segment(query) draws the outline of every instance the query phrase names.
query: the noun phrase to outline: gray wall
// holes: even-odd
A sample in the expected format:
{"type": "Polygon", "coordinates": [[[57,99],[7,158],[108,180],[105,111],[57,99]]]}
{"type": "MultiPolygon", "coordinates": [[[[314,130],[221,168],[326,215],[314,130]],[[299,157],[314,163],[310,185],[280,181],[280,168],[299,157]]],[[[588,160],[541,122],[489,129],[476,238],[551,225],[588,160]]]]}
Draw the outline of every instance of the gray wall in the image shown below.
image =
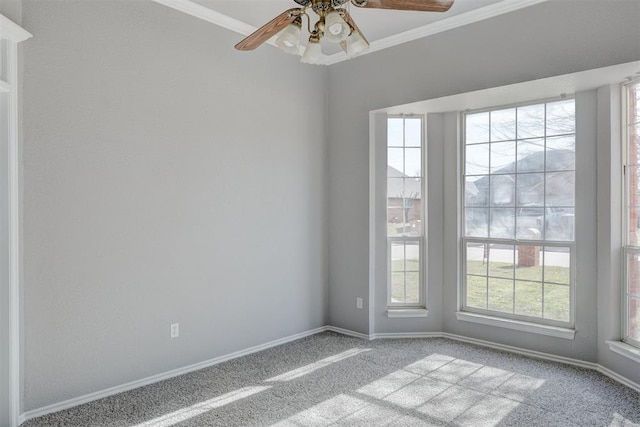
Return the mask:
{"type": "MultiPolygon", "coordinates": [[[[640,28],[636,25],[640,14],[640,2],[633,0],[611,2],[554,0],[546,3],[443,33],[333,66],[330,70],[330,132],[329,136],[330,204],[329,222],[330,321],[332,325],[365,333],[378,332],[405,332],[407,322],[400,320],[394,328],[385,321],[384,331],[370,331],[368,314],[355,309],[354,298],[359,295],[368,300],[369,292],[367,258],[368,249],[369,111],[392,106],[639,60],[640,56],[640,28]]],[[[578,319],[581,337],[573,341],[527,334],[506,333],[503,329],[463,323],[456,320],[450,302],[455,299],[457,272],[456,264],[447,261],[456,250],[456,218],[444,214],[444,282],[428,285],[443,286],[442,299],[445,303],[444,331],[591,361],[597,360],[597,318],[596,305],[597,289],[595,265],[577,273],[584,284],[578,303],[585,303],[578,319]]],[[[578,131],[585,135],[577,160],[583,163],[578,174],[595,189],[596,145],[597,94],[593,91],[577,96],[584,119],[578,121],[578,131]]],[[[584,266],[595,258],[596,193],[592,190],[577,194],[577,202],[584,212],[581,221],[584,232],[578,244],[594,245],[577,254],[584,266]]],[[[429,146],[429,155],[443,156],[445,166],[440,184],[446,201],[456,197],[455,144],[445,144],[443,155],[429,146]]],[[[455,141],[457,129],[456,114],[442,116],[443,135],[455,141]]],[[[622,367],[623,372],[632,372],[630,378],[638,380],[636,373],[622,367]]],[[[441,300],[437,299],[427,304],[436,306],[441,300]]],[[[422,331],[431,330],[426,321],[422,331]]]]}
{"type": "Polygon", "coordinates": [[[0,0],[0,13],[17,24],[21,26],[22,18],[22,0],[0,0]]]}
{"type": "Polygon", "coordinates": [[[326,68],[298,65],[295,58],[265,47],[247,55],[231,49],[241,36],[149,1],[74,1],[24,0],[23,24],[35,37],[24,43],[24,258],[24,407],[26,411],[184,366],[325,325],[328,321],[327,224],[326,68]],[[180,338],[169,339],[169,325],[180,322],[180,338]]]}

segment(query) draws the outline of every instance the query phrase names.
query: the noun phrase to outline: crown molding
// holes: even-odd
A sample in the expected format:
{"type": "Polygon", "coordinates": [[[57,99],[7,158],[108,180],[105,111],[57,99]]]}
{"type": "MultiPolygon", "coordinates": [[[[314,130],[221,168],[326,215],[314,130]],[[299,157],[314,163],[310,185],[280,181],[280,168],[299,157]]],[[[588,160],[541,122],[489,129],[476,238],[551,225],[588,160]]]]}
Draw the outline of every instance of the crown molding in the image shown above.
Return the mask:
{"type": "MultiPolygon", "coordinates": [[[[356,56],[362,56],[442,32],[487,19],[548,1],[550,0],[503,0],[503,1],[480,8],[397,34],[371,42],[370,49],[356,56]]],[[[246,36],[254,32],[257,28],[189,0],[152,0],[158,3],[246,36]]],[[[332,65],[350,59],[343,51],[332,55],[327,55],[325,65],[332,65]]],[[[266,43],[275,46],[274,40],[270,40],[266,43]]]]}
{"type": "MultiPolygon", "coordinates": [[[[463,13],[429,24],[371,42],[369,49],[356,56],[365,55],[429,36],[491,18],[541,3],[545,3],[550,0],[503,0],[503,1],[463,13]]],[[[254,32],[258,28],[188,0],[152,0],[164,5],[245,36],[254,32]]],[[[327,55],[325,65],[332,65],[350,59],[343,51],[332,55],[327,55]]],[[[266,43],[275,46],[274,40],[270,40],[266,43]]]]}
{"type": "Polygon", "coordinates": [[[15,43],[19,43],[28,39],[32,37],[32,35],[21,27],[10,20],[3,15],[0,14],[0,37],[6,38],[15,43]]]}
{"type": "MultiPolygon", "coordinates": [[[[174,9],[189,15],[211,23],[245,36],[250,34],[257,30],[257,28],[246,23],[218,12],[189,0],[151,0],[157,3],[174,9]]],[[[267,43],[275,47],[275,44],[271,39],[267,43]]]]}
{"type": "MultiPolygon", "coordinates": [[[[358,56],[372,53],[396,46],[419,39],[456,28],[491,18],[548,1],[550,0],[503,0],[503,1],[447,18],[410,30],[371,42],[369,49],[358,56]]],[[[329,56],[326,61],[327,65],[332,65],[350,59],[343,51],[329,56]]]]}

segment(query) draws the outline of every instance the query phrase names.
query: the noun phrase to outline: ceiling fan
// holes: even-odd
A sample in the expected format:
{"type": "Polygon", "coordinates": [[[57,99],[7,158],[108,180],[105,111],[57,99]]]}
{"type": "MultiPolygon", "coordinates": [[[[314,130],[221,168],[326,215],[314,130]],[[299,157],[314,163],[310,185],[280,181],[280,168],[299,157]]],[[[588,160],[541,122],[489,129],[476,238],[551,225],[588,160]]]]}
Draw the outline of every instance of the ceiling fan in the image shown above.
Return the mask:
{"type": "Polygon", "coordinates": [[[344,6],[350,1],[354,6],[366,8],[437,12],[446,12],[452,5],[455,0],[293,0],[302,7],[290,9],[282,13],[237,44],[235,48],[242,51],[253,50],[261,45],[277,34],[276,45],[286,52],[297,55],[300,51],[300,39],[302,28],[302,18],[307,17],[307,28],[310,35],[308,44],[302,56],[302,62],[312,64],[323,64],[324,61],[320,44],[321,40],[339,44],[349,57],[356,55],[369,47],[369,43],[356,24],[348,11],[344,6]],[[320,18],[311,29],[311,18],[307,12],[309,8],[320,18]]]}

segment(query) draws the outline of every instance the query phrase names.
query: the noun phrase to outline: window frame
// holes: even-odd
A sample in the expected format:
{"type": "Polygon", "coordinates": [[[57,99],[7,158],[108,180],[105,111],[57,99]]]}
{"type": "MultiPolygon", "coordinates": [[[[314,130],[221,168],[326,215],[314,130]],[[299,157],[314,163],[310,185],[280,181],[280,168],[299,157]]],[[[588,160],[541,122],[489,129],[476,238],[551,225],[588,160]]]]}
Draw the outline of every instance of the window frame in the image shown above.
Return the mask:
{"type": "MultiPolygon", "coordinates": [[[[468,115],[544,104],[573,99],[575,104],[575,96],[562,96],[552,98],[542,99],[463,111],[460,115],[460,132],[459,145],[460,149],[459,164],[459,204],[460,208],[459,221],[460,262],[459,269],[460,275],[458,292],[459,298],[458,309],[462,312],[477,314],[502,319],[547,326],[571,329],[575,329],[576,295],[576,244],[575,236],[576,232],[575,215],[576,206],[574,198],[574,229],[573,240],[569,241],[551,240],[542,239],[538,240],[482,237],[466,237],[466,219],[465,215],[466,203],[465,191],[466,181],[466,119],[468,115]],[[568,248],[570,257],[569,290],[569,321],[567,322],[539,317],[522,315],[475,307],[468,307],[467,302],[467,246],[468,242],[477,243],[513,245],[516,254],[515,246],[540,246],[543,252],[545,247],[559,247],[568,248]]],[[[544,209],[546,214],[547,204],[540,207],[544,209]]],[[[572,135],[577,136],[577,128],[572,135]]],[[[494,176],[490,171],[488,177],[494,176]]],[[[573,172],[576,173],[577,163],[573,172]]],[[[544,287],[542,297],[544,302],[544,287]]],[[[517,134],[514,141],[518,141],[517,134]]],[[[517,209],[517,202],[513,201],[517,209]]],[[[544,139],[548,138],[545,132],[544,139]]],[[[574,185],[574,194],[577,189],[574,185]]],[[[545,127],[547,118],[545,114],[545,127]]],[[[515,284],[515,278],[511,279],[515,284]]],[[[547,174],[546,170],[542,173],[547,174]]]]}
{"type": "Polygon", "coordinates": [[[630,230],[629,225],[630,182],[629,165],[630,136],[629,129],[631,125],[629,122],[630,113],[629,88],[635,86],[640,86],[640,78],[636,78],[626,82],[621,85],[622,115],[621,119],[622,129],[622,150],[623,190],[623,205],[622,209],[623,215],[622,221],[623,263],[623,285],[621,295],[621,331],[622,341],[632,346],[640,348],[640,340],[635,339],[630,336],[630,322],[629,303],[630,299],[629,266],[629,255],[636,255],[640,256],[640,243],[636,246],[631,245],[629,239],[630,230]]]}
{"type": "MultiPolygon", "coordinates": [[[[390,119],[403,119],[403,124],[406,119],[420,119],[420,154],[421,170],[420,179],[421,197],[420,202],[421,224],[421,236],[391,236],[385,231],[386,247],[386,264],[387,268],[386,277],[386,305],[388,310],[417,309],[425,309],[427,305],[426,291],[427,263],[426,227],[427,223],[427,202],[426,191],[427,187],[426,134],[426,116],[422,114],[388,114],[386,118],[387,128],[390,119]],[[394,242],[417,242],[419,250],[418,289],[418,302],[414,303],[400,302],[392,302],[392,264],[391,249],[394,242]]],[[[385,216],[384,221],[386,229],[389,223],[388,217],[389,213],[388,194],[388,174],[385,170],[385,216]]],[[[388,153],[388,148],[401,148],[389,145],[387,134],[385,152],[388,153]]],[[[386,166],[388,171],[389,164],[387,159],[386,166]]]]}

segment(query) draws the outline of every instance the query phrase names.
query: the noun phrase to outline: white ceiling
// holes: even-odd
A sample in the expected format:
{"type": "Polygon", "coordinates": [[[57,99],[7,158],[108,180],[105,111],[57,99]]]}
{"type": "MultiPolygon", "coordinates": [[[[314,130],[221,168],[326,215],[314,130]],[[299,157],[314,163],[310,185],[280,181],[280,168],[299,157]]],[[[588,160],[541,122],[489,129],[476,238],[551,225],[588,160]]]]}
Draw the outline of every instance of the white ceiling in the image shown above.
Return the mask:
{"type": "MultiPolygon", "coordinates": [[[[376,40],[429,24],[439,20],[501,1],[502,0],[455,0],[453,6],[445,13],[385,10],[357,8],[348,3],[344,6],[350,7],[350,13],[362,31],[370,41],[376,40]]],[[[256,27],[260,27],[285,10],[300,6],[292,0],[194,0],[194,2],[256,27]]]]}
{"type": "MultiPolygon", "coordinates": [[[[347,3],[344,7],[349,7],[351,15],[371,44],[370,53],[423,37],[543,2],[549,0],[455,0],[449,11],[443,13],[368,9],[359,8],[347,3]]],[[[238,41],[286,10],[300,5],[291,0],[153,0],[157,2],[235,31],[239,33],[238,41]]],[[[323,44],[323,50],[328,57],[328,65],[348,59],[337,45],[323,44]]]]}

